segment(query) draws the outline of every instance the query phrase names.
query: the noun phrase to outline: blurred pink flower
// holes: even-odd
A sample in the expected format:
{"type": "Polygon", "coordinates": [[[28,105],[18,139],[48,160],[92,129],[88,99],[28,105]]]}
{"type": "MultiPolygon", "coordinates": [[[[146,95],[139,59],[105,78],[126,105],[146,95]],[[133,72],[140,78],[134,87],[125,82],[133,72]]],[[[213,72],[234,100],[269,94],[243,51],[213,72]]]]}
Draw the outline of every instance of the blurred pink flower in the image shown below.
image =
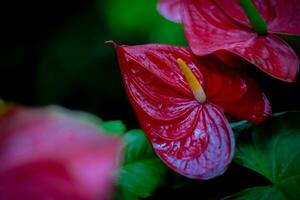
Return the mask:
{"type": "Polygon", "coordinates": [[[114,173],[117,168],[119,160],[121,143],[118,138],[112,138],[102,133],[96,125],[80,118],[73,112],[61,109],[46,108],[40,109],[35,109],[23,108],[18,107],[12,109],[0,117],[0,199],[13,200],[86,200],[101,200],[110,199],[112,193],[114,177],[114,173]]]}

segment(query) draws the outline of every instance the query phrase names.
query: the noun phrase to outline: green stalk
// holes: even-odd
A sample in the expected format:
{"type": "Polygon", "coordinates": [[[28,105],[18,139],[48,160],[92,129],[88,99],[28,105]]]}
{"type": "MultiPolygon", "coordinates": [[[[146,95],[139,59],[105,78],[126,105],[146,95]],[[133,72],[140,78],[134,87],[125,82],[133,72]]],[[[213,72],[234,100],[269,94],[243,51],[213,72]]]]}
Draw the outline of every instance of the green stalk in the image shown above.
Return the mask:
{"type": "Polygon", "coordinates": [[[263,18],[255,6],[251,1],[252,0],[239,0],[239,3],[242,8],[247,16],[253,28],[259,35],[263,35],[267,34],[268,31],[267,26],[263,18]]]}

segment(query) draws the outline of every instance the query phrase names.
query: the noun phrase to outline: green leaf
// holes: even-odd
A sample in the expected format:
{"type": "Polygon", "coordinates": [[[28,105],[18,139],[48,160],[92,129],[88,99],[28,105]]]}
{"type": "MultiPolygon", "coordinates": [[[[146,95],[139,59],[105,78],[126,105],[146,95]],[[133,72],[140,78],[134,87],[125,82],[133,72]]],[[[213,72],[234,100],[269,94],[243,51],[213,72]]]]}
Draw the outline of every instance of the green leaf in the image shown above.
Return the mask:
{"type": "Polygon", "coordinates": [[[154,153],[150,144],[144,134],[142,130],[131,130],[124,135],[124,140],[127,145],[126,150],[123,167],[119,170],[119,187],[122,193],[123,199],[135,199],[144,198],[150,196],[155,190],[158,187],[163,183],[167,168],[154,153]]]}
{"type": "Polygon", "coordinates": [[[120,120],[111,120],[113,121],[108,121],[104,122],[101,124],[101,128],[105,130],[106,132],[118,135],[122,134],[126,132],[126,127],[124,123],[120,120]]]}
{"type": "Polygon", "coordinates": [[[280,200],[284,199],[281,193],[275,189],[271,187],[265,186],[267,187],[258,187],[247,189],[243,191],[229,197],[225,198],[225,200],[251,200],[249,199],[258,200],[280,200]]]}
{"type": "Polygon", "coordinates": [[[245,167],[249,168],[266,177],[273,184],[268,187],[261,187],[248,189],[230,197],[229,199],[300,199],[300,147],[300,112],[291,112],[274,116],[262,125],[252,126],[245,126],[245,124],[241,124],[244,128],[237,132],[235,162],[245,167]]]}

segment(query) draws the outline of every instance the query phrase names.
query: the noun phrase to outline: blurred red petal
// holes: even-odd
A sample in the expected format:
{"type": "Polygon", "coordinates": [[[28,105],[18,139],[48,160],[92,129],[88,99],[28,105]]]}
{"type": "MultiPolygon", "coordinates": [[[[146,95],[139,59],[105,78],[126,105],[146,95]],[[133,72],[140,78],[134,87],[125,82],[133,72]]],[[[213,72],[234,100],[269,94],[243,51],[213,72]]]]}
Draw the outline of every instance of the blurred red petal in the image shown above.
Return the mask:
{"type": "Polygon", "coordinates": [[[19,165],[0,172],[0,199],[18,200],[20,199],[29,200],[42,199],[40,200],[49,199],[54,199],[61,200],[65,199],[84,200],[82,196],[78,195],[78,192],[75,184],[68,172],[64,166],[64,164],[56,161],[46,160],[37,161],[19,165]]]}
{"type": "Polygon", "coordinates": [[[0,118],[0,174],[7,174],[6,171],[11,171],[10,182],[1,182],[1,184],[16,184],[19,188],[14,188],[15,191],[20,191],[20,194],[16,193],[13,195],[19,198],[25,192],[28,196],[21,199],[42,199],[38,196],[32,197],[39,194],[53,196],[76,196],[80,199],[86,199],[90,200],[102,198],[107,199],[111,197],[114,173],[116,169],[120,151],[120,141],[115,138],[111,138],[101,133],[95,125],[73,116],[74,113],[65,111],[54,111],[50,108],[41,109],[15,108],[0,118]],[[42,185],[38,184],[43,180],[32,178],[41,176],[47,180],[53,180],[52,186],[59,187],[50,191],[54,193],[48,193],[48,184],[42,185]],[[53,175],[51,166],[61,169],[54,175],[53,175]],[[27,172],[28,178],[32,177],[28,183],[33,184],[25,186],[27,172]],[[40,170],[30,170],[38,168],[42,161],[44,167],[40,170]],[[23,187],[31,187],[32,191],[24,191],[23,187]],[[63,191],[59,188],[61,185],[67,188],[63,191]],[[58,176],[52,179],[47,176],[58,176]],[[23,180],[18,184],[18,178],[23,180]],[[63,194],[57,194],[55,189],[63,194]],[[75,194],[68,194],[72,190],[75,194]],[[19,166],[27,166],[27,168],[23,168],[19,166]]]}
{"type": "Polygon", "coordinates": [[[183,5],[183,22],[187,39],[193,52],[200,56],[209,54],[222,49],[226,49],[234,47],[237,44],[248,40],[257,35],[253,33],[251,29],[247,30],[244,26],[236,22],[229,17],[212,1],[201,0],[197,1],[189,0],[185,0],[183,5]]]}
{"type": "MultiPolygon", "coordinates": [[[[252,29],[244,13],[238,5],[237,0],[208,1],[202,0],[197,1],[191,0],[185,0],[183,4],[183,22],[187,38],[191,48],[194,53],[201,56],[222,50],[228,50],[242,57],[259,68],[263,71],[274,77],[284,81],[291,82],[295,81],[299,70],[299,61],[297,56],[293,50],[288,44],[271,34],[264,36],[258,36],[252,29]]],[[[254,1],[254,2],[265,18],[267,22],[271,32],[277,32],[295,34],[299,33],[299,26],[294,24],[299,24],[300,17],[294,13],[299,11],[300,4],[295,1],[295,6],[293,7],[293,3],[283,3],[283,1],[270,2],[265,0],[265,2],[254,1]]]]}
{"type": "Polygon", "coordinates": [[[160,0],[157,5],[157,9],[160,13],[163,16],[171,21],[173,21],[179,23],[181,22],[181,0],[160,0]]]}
{"type": "MultiPolygon", "coordinates": [[[[288,34],[295,35],[300,35],[300,27],[299,25],[300,21],[300,0],[291,0],[287,2],[286,0],[278,0],[274,1],[270,0],[252,0],[258,10],[265,20],[267,24],[269,32],[274,33],[288,34]]],[[[244,25],[251,27],[251,25],[247,17],[239,4],[239,0],[219,0],[215,1],[224,12],[235,20],[244,25]]]]}
{"type": "Polygon", "coordinates": [[[259,68],[263,71],[272,76],[279,79],[284,81],[291,82],[296,81],[297,75],[299,71],[299,60],[296,54],[290,46],[285,42],[277,37],[270,34],[263,37],[258,36],[250,39],[244,42],[237,44],[233,47],[226,49],[242,57],[259,68]]]}

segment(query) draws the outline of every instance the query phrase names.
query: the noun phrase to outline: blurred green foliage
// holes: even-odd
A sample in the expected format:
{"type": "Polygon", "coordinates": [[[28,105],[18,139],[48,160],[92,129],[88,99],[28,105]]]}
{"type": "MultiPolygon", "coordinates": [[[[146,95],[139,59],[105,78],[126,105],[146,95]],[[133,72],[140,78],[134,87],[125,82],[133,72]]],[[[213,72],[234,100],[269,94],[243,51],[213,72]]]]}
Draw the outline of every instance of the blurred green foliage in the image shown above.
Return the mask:
{"type": "Polygon", "coordinates": [[[111,134],[120,135],[125,133],[126,131],[126,125],[120,120],[113,120],[109,121],[106,121],[102,123],[100,127],[106,131],[107,133],[111,134]]]}
{"type": "Polygon", "coordinates": [[[146,36],[149,43],[160,43],[178,45],[186,45],[185,39],[182,26],[171,22],[165,19],[157,13],[156,6],[157,0],[149,0],[145,1],[137,0],[111,0],[108,4],[105,11],[107,15],[107,19],[109,22],[109,27],[111,28],[112,32],[116,33],[117,38],[127,38],[132,41],[133,40],[142,39],[141,43],[145,43],[145,38],[141,38],[146,36]]]}

